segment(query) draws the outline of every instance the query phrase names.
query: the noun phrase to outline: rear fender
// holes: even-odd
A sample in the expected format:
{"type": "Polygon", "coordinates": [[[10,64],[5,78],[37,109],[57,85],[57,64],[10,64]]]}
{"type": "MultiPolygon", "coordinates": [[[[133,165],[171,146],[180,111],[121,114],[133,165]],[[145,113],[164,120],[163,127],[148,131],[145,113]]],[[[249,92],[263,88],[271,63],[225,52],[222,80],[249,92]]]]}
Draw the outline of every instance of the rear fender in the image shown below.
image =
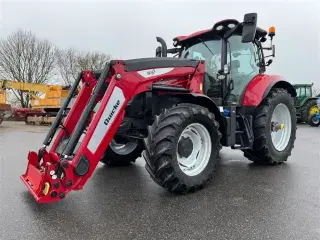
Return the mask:
{"type": "Polygon", "coordinates": [[[312,100],[316,100],[319,98],[317,97],[311,97],[307,99],[305,99],[307,100],[303,102],[302,106],[306,105],[306,104],[312,100]]]}
{"type": "Polygon", "coordinates": [[[260,74],[254,78],[248,85],[243,95],[242,101],[242,105],[245,106],[258,106],[261,102],[269,93],[271,89],[276,88],[281,88],[285,89],[290,93],[292,97],[296,97],[296,92],[294,88],[289,82],[285,81],[283,77],[278,75],[272,75],[260,74]]]}

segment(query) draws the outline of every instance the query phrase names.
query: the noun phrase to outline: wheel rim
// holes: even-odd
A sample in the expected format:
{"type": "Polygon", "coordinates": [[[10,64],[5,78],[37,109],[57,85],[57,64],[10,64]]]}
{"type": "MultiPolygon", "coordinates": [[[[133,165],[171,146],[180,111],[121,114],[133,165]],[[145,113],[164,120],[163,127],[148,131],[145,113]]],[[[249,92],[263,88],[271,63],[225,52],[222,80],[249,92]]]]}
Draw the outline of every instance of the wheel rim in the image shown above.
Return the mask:
{"type": "Polygon", "coordinates": [[[117,154],[122,155],[127,155],[131,153],[136,148],[138,144],[135,142],[130,142],[123,144],[118,143],[113,139],[110,144],[110,148],[117,154]]]}
{"type": "Polygon", "coordinates": [[[197,175],[203,171],[206,167],[209,161],[211,154],[212,149],[211,138],[209,133],[205,126],[199,123],[194,123],[187,126],[183,131],[178,141],[177,154],[177,158],[180,168],[186,175],[193,176],[197,175]],[[187,141],[192,142],[192,149],[187,149],[191,154],[182,154],[182,152],[179,152],[179,145],[182,141],[186,141],[185,139],[189,139],[187,141]]]}
{"type": "Polygon", "coordinates": [[[313,124],[319,124],[319,119],[315,116],[311,118],[313,119],[312,120],[313,124]]]}
{"type": "Polygon", "coordinates": [[[272,115],[271,126],[271,132],[272,142],[275,149],[279,151],[283,151],[287,146],[289,142],[291,135],[291,116],[290,112],[288,108],[285,104],[281,103],[276,106],[272,115]]]}
{"type": "Polygon", "coordinates": [[[311,115],[316,114],[319,110],[317,105],[313,106],[310,108],[309,115],[311,115]]]}

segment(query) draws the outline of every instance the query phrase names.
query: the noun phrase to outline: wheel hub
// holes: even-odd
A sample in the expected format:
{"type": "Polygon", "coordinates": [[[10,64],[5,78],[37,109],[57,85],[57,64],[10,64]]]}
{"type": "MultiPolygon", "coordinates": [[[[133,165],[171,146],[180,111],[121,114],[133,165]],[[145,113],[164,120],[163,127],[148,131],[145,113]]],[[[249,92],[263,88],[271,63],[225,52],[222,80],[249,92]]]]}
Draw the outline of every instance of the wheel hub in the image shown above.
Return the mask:
{"type": "Polygon", "coordinates": [[[279,124],[278,122],[271,122],[271,130],[272,132],[276,132],[280,130],[283,130],[285,126],[283,123],[279,124]]]}
{"type": "Polygon", "coordinates": [[[309,114],[311,115],[316,114],[319,110],[317,105],[313,106],[310,108],[309,114]]]}
{"type": "Polygon", "coordinates": [[[193,143],[190,137],[186,137],[182,136],[181,139],[178,144],[178,153],[180,156],[181,157],[186,158],[191,155],[191,154],[193,150],[193,143]]]}

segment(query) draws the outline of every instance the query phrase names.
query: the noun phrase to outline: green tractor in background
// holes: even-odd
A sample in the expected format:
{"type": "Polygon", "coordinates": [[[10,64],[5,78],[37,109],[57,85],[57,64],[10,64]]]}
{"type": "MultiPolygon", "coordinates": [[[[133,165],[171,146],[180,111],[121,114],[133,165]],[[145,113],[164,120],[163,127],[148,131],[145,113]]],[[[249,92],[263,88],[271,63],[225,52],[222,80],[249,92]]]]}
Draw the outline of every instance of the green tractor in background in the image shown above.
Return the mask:
{"type": "Polygon", "coordinates": [[[317,104],[317,100],[320,96],[320,93],[316,96],[312,96],[313,91],[312,90],[313,83],[309,84],[293,84],[294,88],[296,89],[297,95],[295,104],[297,117],[297,121],[299,122],[303,122],[307,123],[308,121],[309,116],[315,114],[319,111],[317,104]]]}

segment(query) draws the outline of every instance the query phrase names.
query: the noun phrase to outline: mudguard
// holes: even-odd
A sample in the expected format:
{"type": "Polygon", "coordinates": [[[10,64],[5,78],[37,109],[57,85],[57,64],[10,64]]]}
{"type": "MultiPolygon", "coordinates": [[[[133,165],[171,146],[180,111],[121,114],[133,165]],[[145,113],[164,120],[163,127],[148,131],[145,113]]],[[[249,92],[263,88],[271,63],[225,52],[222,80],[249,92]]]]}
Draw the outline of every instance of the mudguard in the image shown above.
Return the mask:
{"type": "Polygon", "coordinates": [[[293,96],[291,97],[296,97],[296,92],[293,86],[282,77],[283,76],[275,75],[259,74],[250,82],[244,92],[242,99],[242,105],[245,106],[258,106],[261,102],[268,94],[272,88],[282,88],[287,89],[287,91],[293,96]]]}

